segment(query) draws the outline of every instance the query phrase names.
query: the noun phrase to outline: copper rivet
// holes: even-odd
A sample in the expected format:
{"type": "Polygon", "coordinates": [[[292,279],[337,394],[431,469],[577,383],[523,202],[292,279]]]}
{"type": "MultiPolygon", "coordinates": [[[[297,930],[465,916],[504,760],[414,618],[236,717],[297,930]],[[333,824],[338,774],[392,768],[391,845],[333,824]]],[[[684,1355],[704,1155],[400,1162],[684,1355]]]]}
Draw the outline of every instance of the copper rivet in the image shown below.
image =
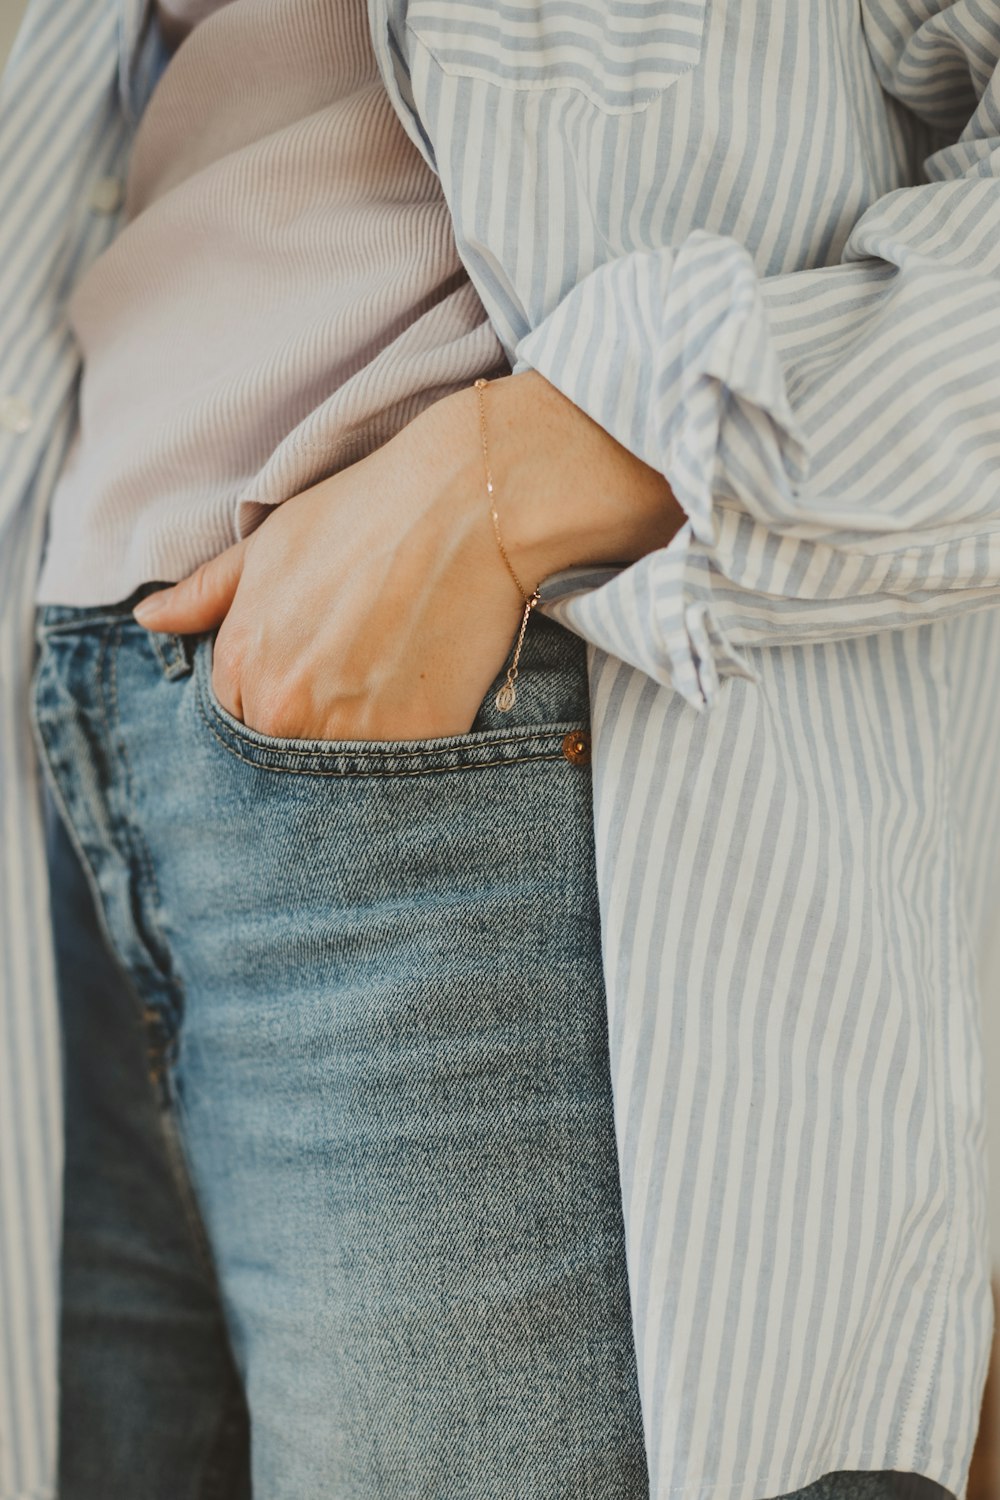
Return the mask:
{"type": "Polygon", "coordinates": [[[571,731],[565,735],[562,744],[562,750],[565,758],[575,765],[588,765],[590,760],[590,743],[589,736],[579,731],[571,731]]]}

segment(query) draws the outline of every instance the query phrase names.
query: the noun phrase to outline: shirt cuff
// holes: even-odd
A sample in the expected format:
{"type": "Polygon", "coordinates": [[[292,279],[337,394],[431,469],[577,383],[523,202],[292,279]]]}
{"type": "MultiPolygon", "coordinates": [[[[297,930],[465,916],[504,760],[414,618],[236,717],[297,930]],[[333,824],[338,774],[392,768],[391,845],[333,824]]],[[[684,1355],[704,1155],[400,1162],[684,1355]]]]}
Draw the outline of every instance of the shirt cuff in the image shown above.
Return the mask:
{"type": "Polygon", "coordinates": [[[746,249],[727,237],[696,231],[677,249],[633,252],[597,268],[574,287],[545,319],[517,342],[512,373],[534,368],[644,462],[663,473],[687,519],[670,544],[599,584],[552,607],[565,623],[675,690],[700,711],[713,705],[725,676],[758,677],[750,663],[729,640],[722,605],[714,594],[712,556],[721,532],[714,496],[731,490],[721,469],[724,427],[734,414],[754,425],[757,451],[778,495],[796,489],[808,476],[808,451],[786,393],[784,374],[770,334],[756,270],[746,249]]]}

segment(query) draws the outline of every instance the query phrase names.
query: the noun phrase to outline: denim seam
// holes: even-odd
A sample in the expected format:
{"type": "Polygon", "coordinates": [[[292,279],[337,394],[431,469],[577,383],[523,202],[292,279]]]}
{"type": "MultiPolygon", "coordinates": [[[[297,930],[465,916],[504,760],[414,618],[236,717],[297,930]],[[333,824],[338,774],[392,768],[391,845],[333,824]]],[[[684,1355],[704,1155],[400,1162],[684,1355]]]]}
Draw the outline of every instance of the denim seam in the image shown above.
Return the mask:
{"type": "MultiPolygon", "coordinates": [[[[171,962],[162,962],[171,950],[160,924],[161,897],[152,857],[141,830],[134,802],[134,775],[123,731],[119,704],[117,656],[122,644],[122,622],[118,619],[104,631],[98,668],[98,687],[102,718],[109,754],[116,754],[121,763],[124,800],[123,816],[115,818],[109,805],[109,818],[127,866],[136,871],[137,913],[132,916],[137,938],[155,971],[159,973],[167,1004],[150,1008],[137,993],[142,1021],[147,1038],[149,1064],[161,1111],[168,1106],[169,1070],[177,1051],[184,1010],[183,992],[171,962]],[[156,1021],[156,1030],[150,1035],[150,1021],[156,1021]]],[[[198,1228],[192,1219],[192,1225],[197,1237],[198,1228]]]]}
{"type": "MultiPolygon", "coordinates": [[[[219,733],[209,718],[199,692],[199,711],[205,725],[213,737],[228,754],[258,770],[278,774],[333,779],[356,779],[361,780],[403,778],[437,774],[455,774],[500,766],[520,764],[529,762],[566,760],[562,750],[540,751],[532,754],[481,760],[462,765],[426,765],[410,769],[399,768],[390,770],[365,769],[356,771],[330,770],[273,765],[264,760],[256,760],[244,754],[219,733]]],[[[334,758],[346,756],[344,751],[297,752],[334,758]]],[[[283,755],[288,752],[268,749],[261,746],[261,756],[283,755]]],[[[447,755],[448,749],[437,751],[410,752],[424,755],[447,755]]],[[[367,752],[373,756],[392,757],[384,752],[367,752]]],[[[523,742],[529,743],[536,736],[526,735],[523,742]]],[[[492,748],[489,743],[482,748],[492,748]]]]}
{"type": "Polygon", "coordinates": [[[175,1094],[173,1072],[167,1067],[164,1076],[164,1084],[157,1100],[157,1111],[162,1142],[172,1177],[179,1196],[197,1257],[207,1278],[218,1309],[220,1322],[228,1345],[229,1334],[218,1274],[207,1229],[202,1215],[190,1160],[183,1140],[179,1109],[175,1094]]]}
{"type": "MultiPolygon", "coordinates": [[[[110,612],[83,618],[77,617],[46,622],[44,615],[39,615],[36,622],[35,633],[38,638],[44,638],[51,635],[74,634],[81,634],[100,627],[105,630],[122,622],[124,614],[110,612]]],[[[44,611],[45,606],[38,607],[44,611]]]]}
{"type": "MultiPolygon", "coordinates": [[[[306,758],[320,757],[383,760],[388,759],[425,758],[467,749],[475,750],[527,743],[546,738],[564,737],[565,733],[577,728],[582,731],[586,728],[575,721],[567,720],[548,725],[527,726],[522,730],[498,731],[491,738],[486,730],[481,738],[474,735],[458,736],[437,748],[430,748],[427,742],[417,748],[388,749],[384,745],[366,749],[361,741],[358,749],[329,748],[321,741],[316,742],[315,748],[280,747],[243,732],[220,715],[215,705],[204,691],[203,684],[199,682],[199,697],[203,707],[220,726],[222,731],[265,754],[306,758]]],[[[342,741],[342,746],[352,742],[342,741]]]]}
{"type": "MultiPolygon", "coordinates": [[[[104,632],[99,667],[101,709],[109,748],[117,747],[124,771],[125,823],[121,830],[128,863],[135,860],[155,904],[147,916],[165,953],[170,950],[159,925],[160,895],[150,852],[140,829],[133,799],[134,778],[122,728],[118,691],[117,654],[121,646],[122,628],[120,620],[104,632]],[[106,660],[108,693],[103,692],[106,660]]],[[[171,1086],[170,1054],[178,1045],[183,1009],[183,996],[176,975],[170,972],[169,979],[174,1005],[170,1020],[172,1029],[163,1049],[163,1070],[157,1094],[157,1106],[163,1144],[183,1206],[185,1217],[202,1266],[217,1288],[216,1276],[210,1246],[200,1213],[188,1163],[180,1139],[171,1086]]],[[[132,985],[142,1015],[145,1011],[142,995],[132,985]]],[[[138,935],[145,947],[145,940],[141,931],[138,935]]]]}
{"type": "MultiPolygon", "coordinates": [[[[37,738],[41,760],[47,772],[47,784],[61,818],[65,832],[78,859],[91,895],[101,934],[123,981],[132,993],[137,1013],[142,1015],[142,1001],[136,990],[123,955],[120,950],[109,923],[103,895],[96,872],[82,840],[78,826],[67,802],[62,781],[40,715],[36,710],[37,738]]],[[[36,697],[40,682],[36,681],[36,697]]]]}
{"type": "Polygon", "coordinates": [[[535,762],[566,760],[562,752],[541,752],[530,755],[492,759],[459,766],[431,766],[407,770],[401,769],[389,771],[338,771],[277,766],[253,760],[222,739],[211,724],[205,721],[210,732],[226,752],[254,769],[275,774],[332,779],[373,780],[416,777],[439,774],[461,774],[484,769],[535,762]]]}
{"type": "Polygon", "coordinates": [[[158,930],[159,925],[156,915],[160,908],[160,894],[150,853],[139,828],[133,798],[134,776],[122,728],[118,694],[117,655],[121,645],[121,624],[105,633],[104,653],[109,657],[108,677],[111,714],[109,718],[105,699],[102,692],[102,709],[109,746],[113,743],[117,746],[124,770],[125,807],[127,818],[125,833],[132,852],[137,858],[144,879],[148,885],[155,903],[153,915],[158,930]],[[114,648],[108,650],[113,637],[114,648]],[[114,740],[112,740],[112,720],[114,728],[114,740]]]}
{"type": "MultiPolygon", "coordinates": [[[[118,973],[120,981],[131,997],[136,1014],[142,1020],[144,1005],[130,968],[111,929],[97,875],[83,845],[76,822],[67,804],[63,788],[39,714],[36,712],[37,740],[41,759],[47,771],[47,783],[58,810],[64,828],[78,860],[89,888],[99,928],[109,955],[118,973]]],[[[218,1295],[216,1272],[210,1253],[206,1253],[204,1229],[199,1216],[192,1212],[193,1190],[189,1181],[178,1180],[178,1159],[170,1138],[172,1121],[166,1117],[162,1101],[156,1099],[156,1110],[164,1146],[185,1210],[185,1217],[195,1248],[218,1298],[221,1317],[225,1328],[221,1299],[218,1295]]],[[[103,666],[105,645],[103,641],[99,659],[99,671],[103,666]]],[[[35,682],[34,699],[41,681],[39,677],[35,682]]],[[[102,716],[106,719],[102,692],[101,696],[102,716]]]]}

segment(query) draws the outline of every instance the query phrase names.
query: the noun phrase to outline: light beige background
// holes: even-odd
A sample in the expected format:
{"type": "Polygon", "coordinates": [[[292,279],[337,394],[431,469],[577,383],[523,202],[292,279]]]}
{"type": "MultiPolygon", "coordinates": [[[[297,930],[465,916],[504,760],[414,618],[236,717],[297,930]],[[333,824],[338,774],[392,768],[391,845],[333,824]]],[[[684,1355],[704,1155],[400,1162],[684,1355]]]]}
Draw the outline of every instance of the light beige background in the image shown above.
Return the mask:
{"type": "MultiPolygon", "coordinates": [[[[994,1256],[996,1264],[1000,1269],[1000,1098],[998,1098],[991,1122],[991,1136],[990,1145],[993,1187],[992,1196],[993,1208],[992,1217],[994,1256]]],[[[1000,1073],[1000,997],[989,997],[984,1020],[988,1080],[994,1078],[1000,1073]]],[[[25,7],[25,0],[0,0],[0,68],[5,61],[25,7]]],[[[996,1090],[988,1089],[988,1096],[997,1094],[996,1090]]]]}

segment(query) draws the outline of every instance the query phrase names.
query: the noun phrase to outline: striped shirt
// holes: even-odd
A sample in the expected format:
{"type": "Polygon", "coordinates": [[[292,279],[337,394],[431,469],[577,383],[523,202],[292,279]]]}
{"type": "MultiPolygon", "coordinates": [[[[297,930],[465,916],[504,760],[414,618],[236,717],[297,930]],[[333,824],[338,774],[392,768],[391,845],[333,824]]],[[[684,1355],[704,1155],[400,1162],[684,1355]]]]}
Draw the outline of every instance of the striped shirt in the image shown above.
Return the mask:
{"type": "MultiPolygon", "coordinates": [[[[546,608],[589,641],[596,834],[616,1114],[637,1359],[653,1500],[748,1500],[793,1491],[832,1469],[902,1469],[964,1493],[991,1332],[979,1005],[1000,977],[993,936],[1000,900],[1000,484],[1000,0],[367,0],[379,73],[402,124],[441,182],[462,259],[515,372],[533,366],[669,480],[689,519],[668,546],[627,569],[566,573],[548,582],[546,608]]],[[[94,179],[122,174],[150,79],[140,0],[33,0],[0,99],[0,765],[0,1494],[7,1500],[51,1495],[54,1415],[54,1297],[59,1155],[57,1056],[37,778],[26,713],[35,569],[47,502],[74,429],[78,362],[61,313],[67,293],[115,229],[87,206],[94,179]]]]}

